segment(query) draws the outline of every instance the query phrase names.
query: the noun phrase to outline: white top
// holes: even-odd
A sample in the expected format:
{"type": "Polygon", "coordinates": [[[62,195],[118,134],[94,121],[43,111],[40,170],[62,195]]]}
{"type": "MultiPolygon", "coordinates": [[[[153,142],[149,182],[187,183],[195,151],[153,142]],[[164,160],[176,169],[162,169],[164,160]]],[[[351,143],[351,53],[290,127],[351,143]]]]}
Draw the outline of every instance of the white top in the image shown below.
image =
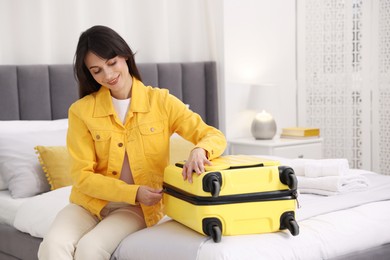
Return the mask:
{"type": "MultiPolygon", "coordinates": [[[[124,124],[126,118],[127,112],[130,106],[131,98],[122,100],[117,99],[113,97],[112,96],[112,100],[114,108],[119,118],[122,122],[124,124]]],[[[133,184],[134,182],[129,163],[127,153],[126,151],[123,164],[121,172],[120,179],[124,181],[129,184],[133,184]]]]}
{"type": "Polygon", "coordinates": [[[123,124],[124,124],[129,106],[130,106],[131,98],[121,100],[113,97],[112,96],[112,100],[115,111],[116,111],[119,118],[123,124]]]}

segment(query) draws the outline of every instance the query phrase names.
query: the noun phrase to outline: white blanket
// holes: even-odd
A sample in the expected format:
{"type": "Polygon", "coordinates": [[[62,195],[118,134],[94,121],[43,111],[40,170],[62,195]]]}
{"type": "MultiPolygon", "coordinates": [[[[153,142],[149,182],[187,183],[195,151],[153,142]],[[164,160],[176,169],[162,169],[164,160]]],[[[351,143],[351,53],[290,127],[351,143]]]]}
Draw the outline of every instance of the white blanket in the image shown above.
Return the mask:
{"type": "Polygon", "coordinates": [[[300,234],[294,237],[290,235],[288,231],[277,232],[268,234],[260,234],[237,236],[225,236],[220,243],[214,243],[212,239],[201,235],[172,220],[166,221],[158,225],[138,232],[127,237],[118,247],[111,259],[116,260],[148,259],[197,260],[211,259],[216,260],[239,260],[244,259],[249,260],[300,259],[304,260],[323,259],[342,255],[378,246],[390,242],[390,226],[382,223],[390,223],[390,176],[385,176],[374,174],[365,174],[372,184],[369,190],[327,197],[309,194],[302,195],[299,199],[301,208],[297,210],[297,219],[299,220],[300,234]],[[144,250],[146,245],[149,250],[144,250]]]}
{"type": "MultiPolygon", "coordinates": [[[[156,226],[137,232],[127,237],[119,246],[111,259],[168,259],[172,260],[177,259],[183,260],[190,259],[268,259],[321,259],[349,253],[355,251],[390,243],[390,225],[383,225],[390,222],[390,177],[376,174],[364,174],[369,180],[371,184],[368,190],[361,192],[354,192],[327,197],[309,194],[303,194],[298,198],[301,208],[297,210],[296,215],[300,228],[300,234],[294,238],[287,231],[277,232],[269,234],[223,237],[221,243],[215,243],[209,238],[195,232],[168,218],[156,226]],[[149,250],[144,250],[146,245],[149,250]]],[[[17,212],[14,224],[17,229],[38,237],[44,236],[58,211],[68,203],[70,187],[66,187],[29,199],[22,204],[17,212]]]]}
{"type": "MultiPolygon", "coordinates": [[[[266,259],[264,260],[284,259],[288,260],[295,259],[305,260],[322,259],[326,259],[378,246],[386,242],[390,242],[390,225],[382,225],[390,220],[390,201],[367,204],[351,209],[338,211],[308,219],[299,223],[300,227],[300,234],[294,238],[285,232],[281,232],[259,235],[252,235],[236,237],[223,237],[222,242],[216,245],[211,239],[200,245],[197,256],[189,259],[237,260],[242,259],[252,260],[266,259]]],[[[128,258],[129,259],[146,259],[141,257],[128,258]]],[[[181,247],[178,243],[177,247],[181,247]]]]}
{"type": "Polygon", "coordinates": [[[375,247],[390,242],[390,225],[382,225],[390,220],[390,201],[384,201],[364,205],[347,210],[337,211],[307,219],[299,222],[300,232],[299,236],[293,237],[286,231],[259,235],[225,236],[220,243],[214,243],[211,238],[205,237],[174,221],[170,220],[151,228],[140,231],[126,238],[119,246],[112,256],[111,260],[147,260],[151,259],[170,260],[202,260],[206,259],[221,260],[261,260],[298,259],[302,260],[325,259],[375,247]],[[146,245],[149,250],[144,250],[146,245]]]}

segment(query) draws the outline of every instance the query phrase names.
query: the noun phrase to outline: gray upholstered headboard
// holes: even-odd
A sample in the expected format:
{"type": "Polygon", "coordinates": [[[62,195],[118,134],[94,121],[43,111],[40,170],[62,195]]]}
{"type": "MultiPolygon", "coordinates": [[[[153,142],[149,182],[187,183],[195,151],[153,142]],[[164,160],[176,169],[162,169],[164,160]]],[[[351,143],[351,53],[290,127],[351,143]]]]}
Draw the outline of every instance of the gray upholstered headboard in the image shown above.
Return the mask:
{"type": "MultiPolygon", "coordinates": [[[[78,90],[76,82],[74,78],[72,65],[69,64],[65,65],[0,65],[0,120],[49,120],[66,118],[69,106],[73,102],[78,99],[78,90]]],[[[190,63],[140,63],[138,65],[144,84],[169,89],[171,93],[183,101],[184,103],[189,104],[191,109],[201,115],[205,122],[213,126],[218,127],[218,107],[216,66],[215,62],[192,62],[190,63]]]]}

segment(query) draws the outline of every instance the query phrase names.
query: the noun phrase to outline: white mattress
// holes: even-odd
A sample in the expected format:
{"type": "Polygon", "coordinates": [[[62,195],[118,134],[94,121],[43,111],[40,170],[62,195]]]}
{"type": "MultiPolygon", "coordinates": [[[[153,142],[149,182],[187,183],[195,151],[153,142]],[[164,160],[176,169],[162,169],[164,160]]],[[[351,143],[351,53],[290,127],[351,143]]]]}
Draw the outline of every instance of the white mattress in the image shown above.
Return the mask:
{"type": "Polygon", "coordinates": [[[318,195],[302,194],[299,199],[301,208],[297,210],[297,217],[300,228],[300,234],[295,237],[291,236],[288,231],[284,231],[266,234],[260,234],[237,236],[223,236],[221,243],[214,243],[212,239],[204,236],[174,221],[170,220],[150,228],[142,230],[127,237],[118,247],[111,260],[124,259],[128,260],[137,259],[163,259],[198,260],[211,259],[215,260],[250,259],[287,259],[326,259],[390,243],[390,226],[384,223],[390,223],[390,177],[376,174],[365,174],[370,182],[370,188],[365,191],[327,197],[318,195]],[[149,250],[145,250],[145,244],[147,244],[149,250]]]}
{"type": "MultiPolygon", "coordinates": [[[[300,234],[294,238],[286,231],[264,234],[223,237],[221,243],[214,243],[212,239],[208,238],[166,217],[163,221],[156,226],[139,231],[127,237],[118,247],[111,259],[178,259],[182,260],[191,259],[298,259],[320,259],[333,257],[390,243],[390,225],[386,225],[390,220],[390,176],[368,173],[366,175],[370,182],[370,188],[365,191],[332,196],[325,196],[302,194],[299,198],[301,208],[297,210],[297,217],[300,228],[300,234]],[[146,244],[149,250],[145,250],[146,244]]],[[[0,215],[11,223],[14,216],[14,225],[17,229],[38,237],[43,237],[58,211],[68,203],[70,187],[66,187],[15,203],[15,199],[9,204],[10,212],[5,207],[6,203],[1,203],[3,211],[0,215]]]]}
{"type": "Polygon", "coordinates": [[[18,210],[21,205],[26,199],[22,198],[20,199],[13,199],[10,194],[8,190],[1,190],[0,193],[0,223],[3,224],[13,225],[16,214],[18,210]]]}
{"type": "Polygon", "coordinates": [[[222,243],[216,244],[209,240],[202,245],[196,259],[303,259],[311,260],[314,259],[326,259],[378,246],[390,241],[390,226],[384,224],[390,222],[390,201],[366,204],[352,209],[337,211],[307,219],[303,221],[299,222],[300,228],[300,233],[297,237],[292,237],[285,232],[281,232],[269,234],[237,237],[224,237],[222,243]]]}
{"type": "Polygon", "coordinates": [[[170,220],[151,228],[140,231],[126,238],[119,246],[112,256],[111,260],[142,260],[154,259],[187,260],[239,260],[243,259],[250,260],[257,260],[261,259],[272,260],[286,259],[284,260],[298,259],[302,260],[325,259],[345,255],[357,251],[375,247],[390,242],[390,226],[384,224],[390,222],[390,201],[383,201],[363,205],[350,209],[338,211],[310,218],[299,222],[300,228],[300,234],[293,238],[287,231],[257,235],[225,236],[220,243],[214,243],[212,239],[205,237],[174,221],[170,220]],[[145,250],[145,244],[147,244],[150,250],[145,250]]]}

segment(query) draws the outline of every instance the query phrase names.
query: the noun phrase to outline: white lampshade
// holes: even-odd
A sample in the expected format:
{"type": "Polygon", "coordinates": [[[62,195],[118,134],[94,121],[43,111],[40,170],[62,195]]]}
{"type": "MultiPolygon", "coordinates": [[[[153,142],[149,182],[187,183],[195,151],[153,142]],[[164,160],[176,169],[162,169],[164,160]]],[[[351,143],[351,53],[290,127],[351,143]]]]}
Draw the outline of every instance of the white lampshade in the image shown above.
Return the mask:
{"type": "Polygon", "coordinates": [[[278,103],[279,98],[278,87],[273,84],[263,84],[259,85],[250,85],[250,93],[248,105],[249,109],[253,110],[257,112],[265,111],[271,114],[275,114],[278,110],[279,102],[278,103]]]}

